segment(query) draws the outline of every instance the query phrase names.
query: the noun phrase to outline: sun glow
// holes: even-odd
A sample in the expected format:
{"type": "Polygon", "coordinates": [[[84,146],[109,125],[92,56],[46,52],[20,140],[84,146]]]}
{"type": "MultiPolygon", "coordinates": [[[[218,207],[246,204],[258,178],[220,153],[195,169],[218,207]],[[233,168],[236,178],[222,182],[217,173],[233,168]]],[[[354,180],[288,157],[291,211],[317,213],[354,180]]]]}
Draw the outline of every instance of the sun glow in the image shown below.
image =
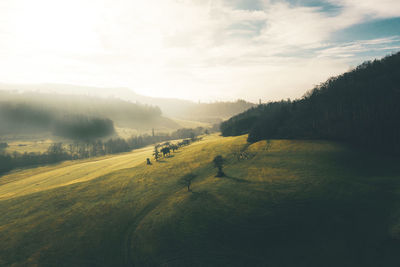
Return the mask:
{"type": "Polygon", "coordinates": [[[391,16],[396,8],[374,11],[372,3],[360,10],[349,4],[347,0],[342,0],[343,12],[334,15],[325,13],[319,8],[294,6],[282,1],[265,1],[255,10],[235,7],[236,1],[160,0],[137,1],[129,0],[1,0],[0,8],[0,82],[11,83],[65,83],[111,87],[128,87],[139,93],[153,96],[176,97],[197,100],[215,100],[244,98],[255,101],[262,97],[270,100],[300,96],[314,85],[333,75],[345,71],[358,60],[357,53],[365,53],[377,47],[383,55],[400,43],[399,37],[379,38],[376,44],[360,41],[336,47],[329,43],[330,36],[336,31],[363,21],[365,14],[374,14],[379,17],[391,16]]]}
{"type": "Polygon", "coordinates": [[[32,1],[26,0],[24,1],[17,1],[15,7],[17,14],[14,20],[15,38],[15,45],[23,51],[28,50],[43,52],[85,53],[97,51],[100,48],[98,39],[95,33],[96,25],[99,20],[99,16],[96,12],[92,12],[93,8],[82,1],[73,0],[65,1],[58,1],[46,0],[32,1]]]}

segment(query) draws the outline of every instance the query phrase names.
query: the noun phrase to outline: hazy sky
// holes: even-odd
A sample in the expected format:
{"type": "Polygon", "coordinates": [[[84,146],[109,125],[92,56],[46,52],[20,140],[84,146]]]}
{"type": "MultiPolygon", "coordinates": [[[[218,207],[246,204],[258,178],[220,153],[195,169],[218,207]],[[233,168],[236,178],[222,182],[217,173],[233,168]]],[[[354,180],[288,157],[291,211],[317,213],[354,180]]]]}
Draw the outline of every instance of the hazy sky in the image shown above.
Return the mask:
{"type": "Polygon", "coordinates": [[[253,101],[300,97],[307,90],[331,76],[346,71],[367,59],[379,58],[393,52],[400,51],[400,0],[289,0],[229,0],[209,1],[203,0],[0,0],[0,83],[64,83],[100,86],[124,86],[144,95],[175,97],[197,100],[217,100],[242,98],[253,101]]]}

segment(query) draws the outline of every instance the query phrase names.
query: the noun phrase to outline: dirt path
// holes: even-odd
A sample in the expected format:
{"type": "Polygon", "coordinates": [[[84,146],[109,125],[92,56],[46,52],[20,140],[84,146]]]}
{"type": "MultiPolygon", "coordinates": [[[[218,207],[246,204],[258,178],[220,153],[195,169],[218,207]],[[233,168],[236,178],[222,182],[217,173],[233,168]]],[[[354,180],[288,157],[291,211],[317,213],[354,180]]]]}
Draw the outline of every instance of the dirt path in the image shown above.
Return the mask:
{"type": "Polygon", "coordinates": [[[134,266],[132,259],[131,251],[132,247],[132,236],[135,231],[144,218],[154,210],[165,198],[160,197],[144,207],[134,218],[125,233],[123,242],[122,247],[122,252],[124,260],[124,266],[134,266]]]}

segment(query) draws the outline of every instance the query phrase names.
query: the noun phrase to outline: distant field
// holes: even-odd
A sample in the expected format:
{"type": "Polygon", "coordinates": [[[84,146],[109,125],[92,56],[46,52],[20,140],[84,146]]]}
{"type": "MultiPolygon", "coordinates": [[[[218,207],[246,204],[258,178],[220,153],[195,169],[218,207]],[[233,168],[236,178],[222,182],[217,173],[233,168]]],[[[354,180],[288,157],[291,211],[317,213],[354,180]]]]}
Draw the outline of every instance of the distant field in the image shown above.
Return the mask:
{"type": "Polygon", "coordinates": [[[145,159],[151,155],[151,147],[129,153],[81,161],[69,162],[12,173],[0,179],[0,266],[180,266],[395,266],[400,266],[400,175],[399,159],[381,157],[353,151],[341,145],[322,141],[296,141],[274,140],[270,143],[263,141],[246,147],[246,136],[224,138],[212,135],[176,152],[172,156],[150,166],[145,164],[145,159]],[[227,159],[225,168],[226,178],[216,178],[212,158],[220,153],[227,159]],[[189,171],[197,175],[190,193],[177,181],[189,171]],[[247,159],[237,160],[236,152],[244,150],[247,159]]]}
{"type": "Polygon", "coordinates": [[[122,128],[116,127],[115,130],[117,135],[122,138],[127,139],[133,136],[136,136],[142,133],[138,131],[139,130],[128,128],[122,128]]]}
{"type": "Polygon", "coordinates": [[[54,141],[47,139],[49,140],[33,141],[13,141],[8,143],[9,146],[4,150],[8,153],[12,154],[14,152],[23,153],[28,152],[26,153],[35,152],[46,152],[48,148],[53,142],[54,141]]]}
{"type": "Polygon", "coordinates": [[[177,119],[176,118],[172,120],[174,121],[180,125],[181,125],[182,128],[190,128],[203,127],[207,128],[213,126],[209,123],[196,121],[193,121],[187,120],[177,119]]]}

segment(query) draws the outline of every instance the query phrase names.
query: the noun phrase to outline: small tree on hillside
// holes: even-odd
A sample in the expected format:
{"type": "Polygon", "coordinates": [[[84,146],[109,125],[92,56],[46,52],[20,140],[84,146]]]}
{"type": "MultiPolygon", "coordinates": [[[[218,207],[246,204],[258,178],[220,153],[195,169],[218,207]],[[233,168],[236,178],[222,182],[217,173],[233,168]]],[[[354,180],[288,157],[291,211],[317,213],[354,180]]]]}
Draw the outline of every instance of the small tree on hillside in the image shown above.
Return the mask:
{"type": "Polygon", "coordinates": [[[189,173],[185,175],[181,178],[179,182],[183,185],[187,187],[188,192],[192,191],[191,190],[190,187],[192,182],[196,177],[196,175],[192,173],[189,173]]]}
{"type": "Polygon", "coordinates": [[[221,177],[225,176],[225,174],[222,169],[223,167],[224,162],[225,162],[224,158],[220,155],[217,155],[213,160],[214,165],[217,169],[218,167],[218,172],[216,176],[217,177],[221,177]]]}
{"type": "Polygon", "coordinates": [[[166,154],[170,155],[170,148],[168,147],[164,147],[159,151],[161,151],[164,157],[166,156],[164,155],[168,155],[166,154]]]}
{"type": "Polygon", "coordinates": [[[160,152],[158,150],[158,146],[157,144],[154,148],[153,155],[156,161],[158,161],[158,160],[160,157],[160,152]]]}
{"type": "Polygon", "coordinates": [[[175,144],[174,144],[170,146],[170,149],[174,150],[172,151],[174,152],[179,149],[179,146],[175,144]]]}

